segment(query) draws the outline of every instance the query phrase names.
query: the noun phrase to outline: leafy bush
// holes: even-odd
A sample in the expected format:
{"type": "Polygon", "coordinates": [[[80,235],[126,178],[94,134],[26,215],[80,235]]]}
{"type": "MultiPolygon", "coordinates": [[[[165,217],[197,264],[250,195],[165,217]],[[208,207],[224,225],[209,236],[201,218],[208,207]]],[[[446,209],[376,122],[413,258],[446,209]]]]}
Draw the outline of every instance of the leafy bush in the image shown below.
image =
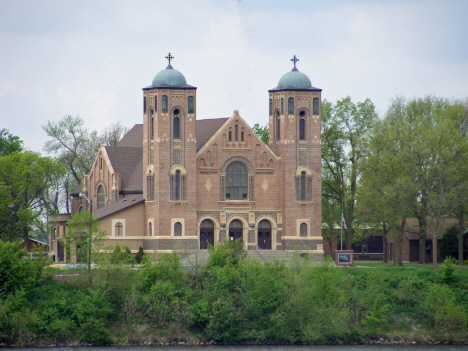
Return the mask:
{"type": "MultiPolygon", "coordinates": [[[[453,226],[448,228],[446,232],[443,236],[441,240],[440,247],[440,253],[443,258],[453,257],[458,259],[458,226],[453,226]]],[[[467,245],[464,245],[463,253],[464,257],[468,257],[468,249],[467,245]]],[[[463,236],[464,243],[468,237],[468,233],[465,233],[463,236]]]]}

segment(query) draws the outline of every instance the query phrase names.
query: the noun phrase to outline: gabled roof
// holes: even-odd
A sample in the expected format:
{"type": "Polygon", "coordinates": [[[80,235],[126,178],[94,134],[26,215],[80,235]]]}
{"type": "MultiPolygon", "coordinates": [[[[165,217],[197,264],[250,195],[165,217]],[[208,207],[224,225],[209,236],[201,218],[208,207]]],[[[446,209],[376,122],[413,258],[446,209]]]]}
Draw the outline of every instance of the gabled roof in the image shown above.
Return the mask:
{"type": "Polygon", "coordinates": [[[196,120],[196,136],[197,142],[196,149],[197,153],[226,122],[230,118],[219,118],[215,119],[196,120]]]}
{"type": "Polygon", "coordinates": [[[117,212],[121,211],[130,207],[144,202],[142,193],[137,195],[132,195],[125,198],[112,203],[94,211],[93,212],[93,216],[97,219],[101,219],[117,212]]]}
{"type": "Polygon", "coordinates": [[[122,138],[116,146],[119,147],[135,147],[140,148],[142,147],[143,137],[143,124],[135,124],[133,128],[122,138]]]}
{"type": "Polygon", "coordinates": [[[143,151],[142,147],[117,147],[104,147],[114,170],[121,175],[121,191],[128,191],[143,190],[143,151]]]}

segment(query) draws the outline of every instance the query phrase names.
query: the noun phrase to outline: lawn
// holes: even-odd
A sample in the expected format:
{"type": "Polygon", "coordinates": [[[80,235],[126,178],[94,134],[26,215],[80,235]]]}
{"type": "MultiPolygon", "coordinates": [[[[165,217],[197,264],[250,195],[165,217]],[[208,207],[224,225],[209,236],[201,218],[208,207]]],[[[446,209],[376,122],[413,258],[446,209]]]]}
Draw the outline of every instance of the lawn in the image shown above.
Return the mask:
{"type": "MultiPolygon", "coordinates": [[[[365,267],[369,268],[384,267],[394,267],[393,262],[374,261],[364,260],[354,260],[354,267],[365,267]]],[[[420,269],[432,269],[432,263],[427,264],[411,263],[403,263],[403,267],[410,267],[420,269]]],[[[459,270],[468,271],[468,265],[464,265],[460,266],[456,264],[455,270],[459,270]]],[[[437,270],[443,269],[443,263],[438,263],[437,270]]]]}

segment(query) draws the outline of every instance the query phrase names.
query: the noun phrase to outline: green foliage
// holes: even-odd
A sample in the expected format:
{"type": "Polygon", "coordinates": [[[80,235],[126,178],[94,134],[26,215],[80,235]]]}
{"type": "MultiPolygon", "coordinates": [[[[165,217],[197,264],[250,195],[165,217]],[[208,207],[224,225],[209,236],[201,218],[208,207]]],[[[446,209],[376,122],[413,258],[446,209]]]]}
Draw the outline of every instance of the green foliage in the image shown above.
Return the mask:
{"type": "Polygon", "coordinates": [[[210,253],[210,257],[207,264],[207,268],[214,267],[223,267],[229,265],[238,266],[240,260],[245,259],[247,253],[244,247],[244,242],[241,240],[228,240],[213,246],[209,245],[208,249],[210,253]]]}
{"type": "Polygon", "coordinates": [[[451,280],[452,279],[452,275],[455,269],[456,259],[450,256],[446,258],[443,265],[443,280],[446,281],[446,282],[451,280]]]}
{"type": "Polygon", "coordinates": [[[386,297],[382,294],[378,294],[375,300],[372,311],[369,311],[367,315],[363,321],[362,324],[367,326],[369,331],[373,335],[377,335],[380,331],[382,324],[388,321],[387,315],[390,309],[390,305],[386,303],[386,297]]]}
{"type": "Polygon", "coordinates": [[[257,122],[252,128],[252,129],[260,138],[267,146],[269,143],[269,129],[268,125],[261,127],[257,122]]]}
{"type": "Polygon", "coordinates": [[[0,157],[8,155],[14,152],[21,152],[23,149],[23,141],[17,136],[12,135],[7,129],[3,129],[1,130],[0,131],[0,157]]]}
{"type": "MultiPolygon", "coordinates": [[[[442,258],[446,258],[450,256],[458,259],[458,226],[453,226],[448,228],[446,232],[443,236],[441,240],[440,249],[440,253],[442,258]]],[[[463,252],[464,257],[468,257],[468,249],[465,244],[463,252]]],[[[468,233],[464,233],[464,243],[468,236],[468,233]]]]}
{"type": "Polygon", "coordinates": [[[139,264],[140,264],[144,257],[144,252],[142,247],[140,245],[139,250],[135,256],[135,261],[139,264]]]}

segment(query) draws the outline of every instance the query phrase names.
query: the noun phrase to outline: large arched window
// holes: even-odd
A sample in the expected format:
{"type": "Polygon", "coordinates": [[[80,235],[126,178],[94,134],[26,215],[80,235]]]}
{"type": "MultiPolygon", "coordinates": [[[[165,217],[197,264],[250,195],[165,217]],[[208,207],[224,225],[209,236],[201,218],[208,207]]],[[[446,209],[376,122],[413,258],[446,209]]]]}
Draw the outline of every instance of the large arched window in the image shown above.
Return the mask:
{"type": "Polygon", "coordinates": [[[97,193],[97,199],[98,197],[97,206],[98,209],[104,207],[105,205],[105,196],[104,187],[101,185],[99,185],[97,193]]]}
{"type": "Polygon", "coordinates": [[[189,96],[188,99],[188,113],[194,113],[194,98],[193,96],[189,96]]]}
{"type": "Polygon", "coordinates": [[[295,176],[296,188],[296,201],[307,202],[312,202],[312,175],[310,169],[301,166],[297,171],[295,176]]]}
{"type": "Polygon", "coordinates": [[[123,226],[121,222],[117,222],[115,225],[115,236],[122,236],[123,234],[123,226]]]}
{"type": "Polygon", "coordinates": [[[307,237],[307,224],[305,223],[301,223],[300,226],[300,237],[307,237]]]}
{"type": "Polygon", "coordinates": [[[302,140],[306,140],[306,121],[305,119],[306,115],[304,111],[301,111],[299,115],[300,115],[299,124],[299,139],[302,140]]]}
{"type": "Polygon", "coordinates": [[[280,116],[278,112],[276,114],[276,139],[277,141],[280,140],[280,116]]]}
{"type": "Polygon", "coordinates": [[[174,225],[174,236],[182,236],[182,224],[180,222],[176,222],[174,225]]]}
{"type": "Polygon", "coordinates": [[[162,111],[163,113],[167,113],[168,111],[168,100],[167,95],[163,95],[162,98],[162,111]]]}
{"type": "Polygon", "coordinates": [[[294,114],[294,99],[295,98],[291,97],[289,98],[288,99],[288,114],[290,115],[294,114]]]}
{"type": "Polygon", "coordinates": [[[176,139],[180,139],[180,121],[179,117],[174,117],[173,122],[173,138],[176,139]]]}
{"type": "Polygon", "coordinates": [[[314,98],[313,101],[313,114],[315,115],[319,115],[319,98],[314,98]]]}
{"type": "Polygon", "coordinates": [[[244,200],[248,199],[248,173],[246,167],[242,163],[238,162],[233,162],[227,167],[226,172],[226,199],[231,200],[244,200]]]}
{"type": "Polygon", "coordinates": [[[181,174],[180,170],[176,170],[175,175],[175,199],[176,201],[180,200],[180,172],[181,174]]]}

